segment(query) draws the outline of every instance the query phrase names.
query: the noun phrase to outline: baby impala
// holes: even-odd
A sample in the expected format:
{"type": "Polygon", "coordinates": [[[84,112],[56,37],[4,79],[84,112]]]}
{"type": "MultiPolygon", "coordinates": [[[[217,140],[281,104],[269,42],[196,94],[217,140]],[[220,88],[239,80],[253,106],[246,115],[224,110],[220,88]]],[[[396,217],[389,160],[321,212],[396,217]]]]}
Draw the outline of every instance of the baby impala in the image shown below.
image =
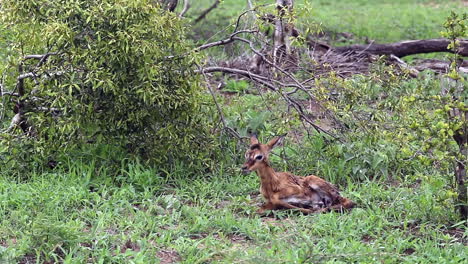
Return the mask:
{"type": "Polygon", "coordinates": [[[326,212],[332,210],[340,211],[346,209],[354,208],[355,203],[348,199],[341,196],[337,188],[330,183],[316,176],[312,175],[304,177],[297,176],[287,172],[276,172],[270,166],[268,159],[269,153],[275,146],[280,144],[284,137],[275,137],[266,144],[261,144],[255,135],[250,138],[251,144],[245,155],[246,161],[242,167],[243,173],[249,173],[254,171],[260,176],[261,186],[260,190],[266,201],[266,203],[257,211],[262,214],[265,210],[286,209],[297,209],[304,213],[326,212]]]}

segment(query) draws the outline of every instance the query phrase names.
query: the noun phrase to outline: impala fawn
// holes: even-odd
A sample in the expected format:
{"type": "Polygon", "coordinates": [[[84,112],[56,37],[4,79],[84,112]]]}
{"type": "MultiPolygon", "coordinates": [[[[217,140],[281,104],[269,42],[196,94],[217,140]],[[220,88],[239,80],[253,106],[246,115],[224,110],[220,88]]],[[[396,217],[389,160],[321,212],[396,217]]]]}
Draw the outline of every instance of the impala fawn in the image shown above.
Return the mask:
{"type": "Polygon", "coordinates": [[[265,144],[260,143],[255,135],[250,138],[251,144],[245,155],[246,161],[242,167],[243,173],[248,173],[255,171],[260,176],[261,184],[260,190],[266,201],[266,203],[257,211],[262,214],[265,210],[286,209],[297,209],[304,213],[324,212],[332,210],[338,210],[349,209],[355,206],[355,203],[348,199],[340,196],[338,189],[330,183],[316,176],[312,175],[304,177],[300,177],[287,172],[276,172],[270,166],[268,159],[270,151],[283,140],[284,136],[276,137],[265,144]]]}

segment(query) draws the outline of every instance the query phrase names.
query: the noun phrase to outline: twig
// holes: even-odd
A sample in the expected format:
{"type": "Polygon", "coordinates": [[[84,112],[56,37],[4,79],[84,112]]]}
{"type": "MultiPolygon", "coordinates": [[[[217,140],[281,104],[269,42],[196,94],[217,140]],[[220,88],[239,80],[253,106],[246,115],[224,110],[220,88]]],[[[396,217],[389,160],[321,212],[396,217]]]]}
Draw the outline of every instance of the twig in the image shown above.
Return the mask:
{"type": "Polygon", "coordinates": [[[10,92],[6,91],[8,92],[3,92],[3,90],[0,94],[0,96],[5,96],[5,95],[17,97],[20,95],[18,93],[10,92]]]}
{"type": "Polygon", "coordinates": [[[205,44],[194,49],[194,51],[199,51],[216,46],[229,44],[236,40],[238,40],[239,39],[234,37],[236,36],[243,33],[255,33],[259,31],[255,30],[240,30],[233,33],[226,39],[213,42],[205,44]]]}
{"type": "Polygon", "coordinates": [[[207,9],[202,12],[198,18],[194,20],[194,24],[198,23],[199,22],[205,18],[208,13],[209,13],[217,7],[220,2],[220,0],[215,0],[215,2],[207,9]]]}
{"type": "Polygon", "coordinates": [[[232,135],[240,140],[244,138],[245,137],[240,136],[235,130],[228,126],[225,120],[224,115],[221,108],[218,103],[216,99],[216,97],[214,93],[208,78],[204,70],[202,69],[200,70],[203,75],[207,86],[210,93],[212,97],[219,114],[220,118],[221,121],[223,125],[223,129],[224,129],[232,135]]]}
{"type": "Polygon", "coordinates": [[[186,13],[190,7],[190,5],[189,0],[184,0],[184,5],[182,10],[179,15],[180,18],[183,18],[186,13]]]}
{"type": "Polygon", "coordinates": [[[7,130],[5,131],[7,132],[11,132],[15,127],[20,126],[22,118],[20,113],[16,113],[14,117],[13,117],[7,130]]]}
{"type": "Polygon", "coordinates": [[[271,79],[266,77],[243,70],[225,67],[208,67],[203,69],[195,72],[204,74],[210,72],[223,72],[232,74],[236,74],[244,76],[256,82],[264,85],[273,91],[279,92],[279,93],[288,104],[290,106],[294,108],[299,113],[300,117],[313,127],[317,132],[326,134],[336,139],[340,139],[335,135],[325,130],[318,126],[311,120],[307,116],[304,112],[301,105],[291,98],[286,94],[281,92],[275,85],[271,83],[271,79]]]}

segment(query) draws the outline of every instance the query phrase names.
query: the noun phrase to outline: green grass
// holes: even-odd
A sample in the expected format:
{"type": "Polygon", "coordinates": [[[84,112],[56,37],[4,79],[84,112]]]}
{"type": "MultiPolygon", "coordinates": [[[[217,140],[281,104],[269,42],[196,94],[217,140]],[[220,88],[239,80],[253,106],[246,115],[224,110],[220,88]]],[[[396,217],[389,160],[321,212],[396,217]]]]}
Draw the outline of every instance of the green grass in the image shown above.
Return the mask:
{"type": "Polygon", "coordinates": [[[359,0],[349,1],[327,1],[320,0],[316,1],[311,1],[314,13],[312,15],[316,21],[322,23],[324,31],[339,33],[340,32],[349,32],[355,35],[358,42],[366,38],[380,42],[393,42],[410,39],[439,38],[443,23],[451,11],[458,11],[461,6],[461,1],[443,1],[405,0],[393,1],[388,0],[380,1],[359,0]]]}
{"type": "MultiPolygon", "coordinates": [[[[346,42],[363,42],[366,38],[380,42],[393,42],[402,40],[413,39],[438,38],[444,21],[451,11],[460,11],[465,5],[459,0],[384,0],[380,1],[366,0],[337,0],[333,1],[325,0],[299,0],[294,2],[298,10],[306,6],[311,7],[311,12],[303,13],[299,20],[303,22],[305,20],[320,24],[323,31],[336,37],[335,33],[348,32],[354,35],[355,39],[346,42]]],[[[248,9],[246,1],[226,0],[210,13],[204,21],[195,27],[196,31],[201,31],[208,35],[217,33],[213,29],[220,30],[227,26],[242,12],[248,9]]],[[[214,1],[208,0],[200,0],[192,7],[187,15],[189,17],[195,17],[210,5],[214,1]]],[[[271,4],[275,1],[252,1],[256,4],[271,4]]],[[[336,39],[340,43],[339,39],[336,39]]]]}
{"type": "Polygon", "coordinates": [[[166,179],[158,178],[155,171],[138,164],[132,164],[124,167],[120,178],[112,183],[105,170],[97,170],[93,165],[75,164],[70,171],[36,175],[28,182],[16,182],[8,177],[0,177],[0,263],[14,263],[27,259],[63,261],[63,263],[154,263],[166,253],[182,263],[301,263],[305,262],[346,263],[354,262],[369,263],[380,261],[387,263],[403,262],[408,263],[460,263],[466,256],[466,233],[451,226],[456,217],[439,199],[443,179],[435,176],[427,177],[417,186],[404,185],[390,187],[374,182],[365,182],[347,187],[342,193],[358,202],[359,207],[348,213],[342,214],[334,213],[306,216],[288,212],[278,212],[275,217],[261,217],[254,213],[260,200],[258,196],[258,178],[254,175],[240,176],[234,167],[227,167],[218,174],[201,176],[193,179],[185,179],[183,171],[176,171],[166,179]],[[153,185],[143,185],[152,177],[153,185]]]}

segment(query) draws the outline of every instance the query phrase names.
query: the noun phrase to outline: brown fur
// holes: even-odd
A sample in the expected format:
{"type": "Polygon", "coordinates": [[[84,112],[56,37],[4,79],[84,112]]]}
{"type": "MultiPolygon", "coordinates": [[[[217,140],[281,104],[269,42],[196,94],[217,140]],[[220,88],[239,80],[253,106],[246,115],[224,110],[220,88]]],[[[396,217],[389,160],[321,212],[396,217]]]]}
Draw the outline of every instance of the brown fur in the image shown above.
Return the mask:
{"type": "Polygon", "coordinates": [[[341,196],[337,188],[330,183],[316,176],[312,175],[304,177],[297,176],[287,172],[276,172],[271,168],[268,160],[268,156],[272,148],[277,145],[282,141],[283,137],[277,137],[273,139],[266,144],[260,144],[255,136],[251,136],[251,145],[245,155],[246,161],[242,168],[245,173],[256,171],[260,178],[261,182],[261,186],[260,191],[267,202],[259,209],[259,213],[263,213],[265,210],[288,209],[297,209],[304,213],[323,212],[334,210],[340,211],[344,209],[349,209],[354,207],[355,203],[348,199],[341,196]]]}

